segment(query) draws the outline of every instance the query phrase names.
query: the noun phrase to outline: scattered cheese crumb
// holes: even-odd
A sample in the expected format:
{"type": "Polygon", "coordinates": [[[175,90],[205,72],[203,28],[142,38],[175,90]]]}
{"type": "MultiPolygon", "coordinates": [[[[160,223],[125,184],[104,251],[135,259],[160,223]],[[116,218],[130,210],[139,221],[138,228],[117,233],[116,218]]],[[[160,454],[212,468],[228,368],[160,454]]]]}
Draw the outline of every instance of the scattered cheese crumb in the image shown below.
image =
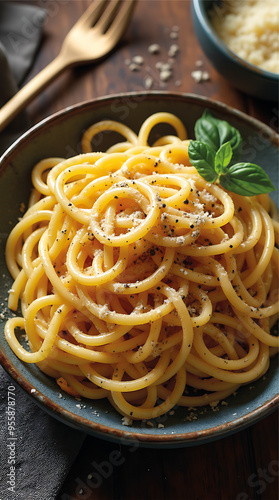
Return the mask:
{"type": "Polygon", "coordinates": [[[219,401],[214,401],[210,403],[210,405],[212,408],[216,407],[219,403],[219,401]]]}
{"type": "Polygon", "coordinates": [[[99,306],[100,319],[104,319],[109,313],[109,309],[107,304],[102,305],[104,306],[99,306]]]}
{"type": "Polygon", "coordinates": [[[177,39],[178,37],[178,33],[173,31],[171,32],[170,33],[170,38],[173,39],[177,39]]]}
{"type": "Polygon", "coordinates": [[[177,44],[172,44],[169,49],[168,53],[169,57],[175,57],[177,53],[179,50],[179,48],[177,44]]]}
{"type": "Polygon", "coordinates": [[[154,54],[158,54],[160,51],[160,45],[155,43],[153,44],[151,44],[148,48],[148,52],[154,54]]]}
{"type": "Polygon", "coordinates": [[[172,72],[169,70],[164,70],[160,72],[160,80],[164,82],[168,81],[171,77],[172,76],[172,72]]]}
{"type": "Polygon", "coordinates": [[[132,62],[140,66],[144,63],[144,60],[142,56],[138,55],[136,57],[135,55],[132,59],[132,62]]]}
{"type": "Polygon", "coordinates": [[[199,67],[203,66],[203,61],[201,60],[196,60],[195,64],[198,68],[199,67]]]}
{"type": "Polygon", "coordinates": [[[141,68],[140,67],[139,65],[132,62],[132,63],[129,64],[129,69],[132,71],[137,71],[141,68]]]}
{"type": "Polygon", "coordinates": [[[144,82],[144,85],[147,90],[151,89],[153,85],[153,78],[148,76],[148,78],[147,76],[144,82]]]}
{"type": "Polygon", "coordinates": [[[122,420],[122,425],[129,426],[131,426],[133,424],[133,420],[131,418],[127,417],[123,417],[122,420]]]}
{"type": "Polygon", "coordinates": [[[204,81],[208,81],[210,79],[209,74],[207,71],[197,70],[193,71],[192,71],[191,75],[195,82],[199,83],[204,81]]]}
{"type": "Polygon", "coordinates": [[[193,412],[191,412],[189,416],[186,417],[186,420],[190,422],[194,421],[198,419],[197,415],[193,412]]]}

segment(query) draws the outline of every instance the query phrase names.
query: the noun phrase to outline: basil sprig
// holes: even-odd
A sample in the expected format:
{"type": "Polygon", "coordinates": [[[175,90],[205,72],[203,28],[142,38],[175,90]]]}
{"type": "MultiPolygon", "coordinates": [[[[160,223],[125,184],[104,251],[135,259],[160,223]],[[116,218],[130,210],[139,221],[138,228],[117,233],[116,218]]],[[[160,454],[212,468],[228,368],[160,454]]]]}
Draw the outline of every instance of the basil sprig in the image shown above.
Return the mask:
{"type": "Polygon", "coordinates": [[[195,125],[195,135],[196,139],[209,145],[216,151],[224,144],[227,142],[230,142],[233,154],[231,159],[234,161],[238,160],[240,157],[242,145],[242,139],[239,131],[224,120],[217,119],[211,115],[210,111],[206,109],[203,114],[201,118],[198,119],[195,125]]]}
{"type": "Polygon", "coordinates": [[[195,128],[195,132],[196,140],[190,141],[188,153],[191,164],[196,167],[197,171],[207,182],[211,183],[216,182],[221,184],[225,189],[244,196],[252,196],[267,193],[276,189],[270,179],[264,170],[259,166],[255,164],[242,162],[234,163],[240,157],[242,142],[240,132],[227,122],[213,117],[209,111],[206,109],[201,118],[196,121],[195,128]]]}

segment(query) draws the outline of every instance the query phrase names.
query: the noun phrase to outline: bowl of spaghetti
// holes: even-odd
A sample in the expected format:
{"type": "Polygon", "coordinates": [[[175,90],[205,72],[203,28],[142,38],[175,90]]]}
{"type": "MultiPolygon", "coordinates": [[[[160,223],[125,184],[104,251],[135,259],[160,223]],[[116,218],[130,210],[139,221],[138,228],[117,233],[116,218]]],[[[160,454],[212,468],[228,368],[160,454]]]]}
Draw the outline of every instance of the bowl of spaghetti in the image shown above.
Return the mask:
{"type": "Polygon", "coordinates": [[[265,137],[265,148],[241,148],[244,165],[258,163],[278,187],[276,163],[279,137],[268,127],[236,110],[202,97],[160,92],[143,92],[105,97],[70,107],[44,120],[24,134],[1,158],[1,207],[6,216],[1,222],[1,302],[8,305],[1,315],[1,363],[8,372],[45,410],[66,423],[105,439],[139,443],[144,446],[185,446],[221,437],[253,423],[273,410],[278,402],[278,379],[276,322],[278,303],[278,257],[275,243],[278,233],[276,194],[242,195],[205,178],[190,160],[191,141],[197,134],[197,125],[206,107],[215,126],[231,130],[245,144],[252,137],[265,137]]]}

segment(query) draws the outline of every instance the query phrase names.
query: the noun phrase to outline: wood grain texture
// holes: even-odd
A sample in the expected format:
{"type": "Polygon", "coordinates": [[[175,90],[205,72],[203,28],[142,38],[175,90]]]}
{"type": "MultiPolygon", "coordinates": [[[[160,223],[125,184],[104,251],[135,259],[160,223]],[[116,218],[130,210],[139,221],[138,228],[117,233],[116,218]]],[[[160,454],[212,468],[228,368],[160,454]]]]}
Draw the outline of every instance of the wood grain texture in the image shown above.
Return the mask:
{"type": "Polygon", "coordinates": [[[195,447],[165,450],[145,449],[105,442],[92,437],[87,438],[78,458],[72,468],[58,498],[60,500],[81,500],[86,498],[97,500],[252,500],[276,500],[278,496],[278,415],[276,411],[264,420],[249,428],[227,438],[195,447]],[[117,460],[113,459],[117,454],[117,460]]]}
{"type": "MultiPolygon", "coordinates": [[[[248,429],[221,440],[196,447],[167,450],[143,449],[115,444],[88,437],[61,490],[58,500],[80,500],[84,499],[107,500],[277,500],[278,494],[278,413],[276,412],[248,429]]],[[[89,99],[119,92],[145,90],[145,77],[151,77],[153,81],[152,89],[194,93],[216,99],[245,112],[274,128],[278,129],[278,104],[252,99],[236,90],[216,72],[202,52],[194,33],[190,12],[190,0],[140,0],[129,28],[119,47],[98,65],[77,68],[66,72],[34,101],[28,108],[32,122],[36,123],[46,116],[67,106],[89,99]],[[174,59],[173,74],[168,82],[161,82],[156,65],[158,61],[167,62],[169,46],[173,43],[178,43],[179,51],[174,59]],[[191,75],[199,59],[203,62],[202,69],[209,72],[210,81],[196,84],[191,75]],[[131,71],[125,62],[140,54],[145,59],[140,71],[131,71]],[[161,48],[160,54],[156,55],[148,53],[149,44],[159,43],[161,48]],[[174,25],[179,27],[178,41],[169,37],[174,25]]],[[[90,2],[86,0],[63,0],[43,1],[34,2],[45,7],[48,12],[41,47],[27,81],[54,58],[60,48],[65,35],[90,2]]]]}

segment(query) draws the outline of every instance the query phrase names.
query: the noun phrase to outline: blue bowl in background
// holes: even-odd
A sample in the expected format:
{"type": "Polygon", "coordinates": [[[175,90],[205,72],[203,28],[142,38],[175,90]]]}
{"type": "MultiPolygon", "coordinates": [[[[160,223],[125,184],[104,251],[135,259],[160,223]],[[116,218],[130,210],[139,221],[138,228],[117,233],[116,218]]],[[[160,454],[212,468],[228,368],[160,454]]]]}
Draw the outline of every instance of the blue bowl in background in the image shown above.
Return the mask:
{"type": "Polygon", "coordinates": [[[192,0],[192,15],[194,27],[198,40],[205,54],[218,72],[231,83],[234,87],[251,96],[271,101],[278,101],[279,91],[279,75],[262,69],[244,60],[231,51],[228,47],[217,34],[212,26],[209,15],[209,12],[216,3],[220,5],[220,0],[192,0]]]}

